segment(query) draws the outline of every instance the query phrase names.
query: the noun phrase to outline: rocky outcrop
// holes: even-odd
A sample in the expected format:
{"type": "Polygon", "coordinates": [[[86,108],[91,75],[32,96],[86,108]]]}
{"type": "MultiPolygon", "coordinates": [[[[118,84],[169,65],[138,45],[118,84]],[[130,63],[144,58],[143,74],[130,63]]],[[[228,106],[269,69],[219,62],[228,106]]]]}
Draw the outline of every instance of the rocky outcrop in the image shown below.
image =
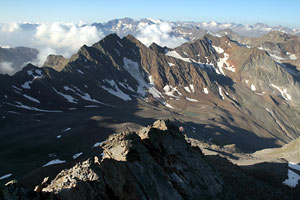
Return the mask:
{"type": "Polygon", "coordinates": [[[58,71],[61,71],[69,61],[68,59],[60,55],[49,55],[47,58],[47,59],[43,65],[45,67],[50,67],[58,71]]]}
{"type": "Polygon", "coordinates": [[[215,172],[204,157],[199,148],[192,147],[186,141],[179,129],[168,121],[156,121],[152,127],[148,127],[141,129],[138,133],[132,132],[125,132],[111,136],[102,144],[103,152],[103,158],[97,157],[92,158],[76,165],[72,168],[59,173],[50,185],[42,189],[43,192],[52,192],[60,199],[236,199],[230,191],[216,171],[215,172]]]}

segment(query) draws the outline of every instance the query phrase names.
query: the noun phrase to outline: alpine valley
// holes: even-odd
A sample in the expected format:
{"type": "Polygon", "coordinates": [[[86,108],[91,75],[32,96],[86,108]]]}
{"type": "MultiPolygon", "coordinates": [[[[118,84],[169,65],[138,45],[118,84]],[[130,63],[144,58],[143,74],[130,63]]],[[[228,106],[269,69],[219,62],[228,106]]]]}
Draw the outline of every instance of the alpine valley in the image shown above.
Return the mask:
{"type": "MultiPolygon", "coordinates": [[[[70,59],[59,55],[49,55],[42,68],[28,64],[13,75],[0,75],[0,184],[0,198],[7,199],[300,199],[300,152],[300,42],[299,31],[257,24],[260,28],[231,24],[178,22],[173,34],[178,34],[188,41],[174,48],[162,47],[155,43],[146,46],[136,38],[139,23],[156,23],[150,20],[136,21],[127,18],[94,25],[108,35],[91,46],[83,45],[70,59]],[[129,29],[120,33],[114,26],[120,30],[129,29]]],[[[16,63],[28,62],[38,54],[34,49],[21,49],[23,59],[9,61],[16,63]]]]}

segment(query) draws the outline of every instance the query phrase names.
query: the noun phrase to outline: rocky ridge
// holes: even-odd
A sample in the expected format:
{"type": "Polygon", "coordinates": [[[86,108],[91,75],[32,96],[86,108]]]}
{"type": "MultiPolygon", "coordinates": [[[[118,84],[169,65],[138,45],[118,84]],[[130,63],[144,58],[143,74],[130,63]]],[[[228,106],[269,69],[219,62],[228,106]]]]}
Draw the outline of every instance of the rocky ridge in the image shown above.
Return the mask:
{"type": "Polygon", "coordinates": [[[0,197],[15,199],[19,198],[26,199],[118,199],[252,199],[272,199],[277,198],[292,199],[297,196],[291,195],[287,198],[280,189],[263,182],[248,175],[242,170],[227,161],[217,157],[208,158],[204,156],[199,148],[186,142],[184,132],[167,120],[159,120],[154,122],[153,126],[145,127],[136,132],[125,132],[111,135],[101,146],[103,149],[103,154],[78,163],[72,168],[61,171],[51,182],[46,177],[40,185],[35,188],[35,192],[23,189],[15,183],[9,183],[5,187],[0,189],[0,197]]]}

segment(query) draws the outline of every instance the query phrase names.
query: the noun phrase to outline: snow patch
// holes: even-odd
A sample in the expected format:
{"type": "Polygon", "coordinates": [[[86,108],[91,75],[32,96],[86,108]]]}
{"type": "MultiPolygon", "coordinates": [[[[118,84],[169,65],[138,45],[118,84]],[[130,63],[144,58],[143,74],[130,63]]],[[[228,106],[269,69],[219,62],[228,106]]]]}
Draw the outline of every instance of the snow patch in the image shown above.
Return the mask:
{"type": "Polygon", "coordinates": [[[124,46],[117,40],[117,43],[122,47],[124,46]]]}
{"type": "Polygon", "coordinates": [[[11,177],[13,175],[10,173],[5,175],[4,175],[0,177],[0,181],[1,180],[11,177]]]}
{"type": "Polygon", "coordinates": [[[94,148],[98,147],[106,141],[104,140],[105,141],[98,142],[94,144],[92,148],[94,148]]]}
{"type": "Polygon", "coordinates": [[[256,87],[252,84],[251,85],[251,89],[252,91],[256,91],[256,87]]]}
{"type": "Polygon", "coordinates": [[[176,50],[170,51],[166,50],[166,54],[165,55],[176,58],[182,60],[186,62],[191,62],[189,58],[185,58],[183,57],[175,51],[176,50]]]}
{"type": "Polygon", "coordinates": [[[291,95],[290,96],[287,92],[287,89],[285,88],[281,89],[281,88],[273,84],[270,85],[275,88],[280,92],[282,97],[286,100],[292,100],[291,95]]]}
{"type": "Polygon", "coordinates": [[[215,49],[217,53],[221,54],[225,52],[224,51],[221,47],[217,47],[212,45],[214,49],[215,49]]]}
{"type": "Polygon", "coordinates": [[[222,100],[224,100],[224,96],[222,92],[222,88],[220,86],[219,89],[219,95],[221,96],[222,100]]]}
{"type": "Polygon", "coordinates": [[[62,132],[70,131],[71,129],[72,128],[67,128],[61,131],[62,132]]]}
{"type": "Polygon", "coordinates": [[[191,83],[189,86],[192,92],[195,93],[195,90],[193,85],[191,83]]]}
{"type": "Polygon", "coordinates": [[[78,72],[84,75],[85,73],[78,69],[77,70],[78,72]]]}
{"type": "Polygon", "coordinates": [[[129,95],[125,94],[122,90],[121,91],[115,82],[114,80],[103,80],[107,82],[111,85],[112,88],[108,88],[104,86],[101,86],[101,88],[105,90],[111,94],[120,98],[125,101],[132,100],[129,95]]]}
{"type": "Polygon", "coordinates": [[[35,111],[46,112],[62,112],[64,111],[54,110],[47,110],[39,109],[37,108],[24,105],[20,102],[14,101],[19,105],[16,105],[8,103],[6,104],[10,105],[20,108],[31,110],[35,111]]]}
{"type": "Polygon", "coordinates": [[[84,107],[88,108],[99,108],[99,106],[95,105],[88,105],[84,107]]]}
{"type": "Polygon", "coordinates": [[[188,87],[184,87],[184,88],[187,92],[191,93],[190,88],[188,87]]]}
{"type": "Polygon", "coordinates": [[[81,153],[78,153],[72,156],[73,159],[75,159],[82,155],[83,153],[84,152],[79,152],[81,153]]]}
{"type": "Polygon", "coordinates": [[[186,97],[187,100],[191,102],[198,102],[198,100],[186,97]]]}
{"type": "Polygon", "coordinates": [[[172,66],[170,67],[175,66],[175,64],[168,62],[169,66],[172,66]]]}
{"type": "Polygon", "coordinates": [[[164,101],[164,105],[169,108],[174,109],[174,107],[169,104],[165,102],[164,101]]]}
{"type": "Polygon", "coordinates": [[[293,162],[289,162],[288,164],[288,168],[289,167],[300,172],[300,165],[293,162]]]}
{"type": "Polygon", "coordinates": [[[203,88],[203,92],[206,94],[208,94],[209,93],[207,88],[203,88]]]}
{"type": "Polygon", "coordinates": [[[56,138],[59,139],[63,136],[61,135],[57,135],[56,138]]]}
{"type": "Polygon", "coordinates": [[[24,97],[34,102],[39,103],[40,103],[40,101],[36,99],[25,94],[23,94],[24,97]]]}
{"type": "Polygon", "coordinates": [[[139,66],[138,63],[131,60],[125,57],[123,58],[124,66],[124,67],[129,73],[133,78],[135,78],[138,83],[137,92],[138,93],[142,96],[146,96],[146,91],[148,90],[149,93],[153,95],[154,98],[158,98],[162,97],[162,94],[155,88],[153,78],[152,80],[152,76],[148,76],[150,83],[150,84],[145,81],[144,79],[144,75],[143,71],[141,71],[139,66]]]}
{"type": "Polygon", "coordinates": [[[164,89],[164,93],[168,96],[176,98],[176,99],[180,97],[174,95],[174,92],[177,92],[181,97],[182,94],[178,91],[176,87],[173,87],[169,85],[165,85],[167,86],[164,86],[163,91],[164,89]]]}
{"type": "Polygon", "coordinates": [[[288,186],[293,188],[296,187],[300,179],[300,176],[296,173],[289,169],[288,170],[288,179],[285,180],[284,179],[283,184],[288,185],[288,186]]]}
{"type": "Polygon", "coordinates": [[[74,98],[70,95],[64,94],[58,91],[53,87],[52,87],[55,92],[59,95],[64,97],[68,102],[73,103],[78,103],[76,101],[78,100],[74,98]]]}
{"type": "Polygon", "coordinates": [[[57,159],[50,161],[41,167],[46,167],[46,166],[58,164],[65,163],[66,161],[58,159],[57,159]]]}
{"type": "Polygon", "coordinates": [[[119,84],[120,85],[124,88],[129,90],[133,92],[135,92],[131,86],[130,86],[126,83],[118,82],[119,84]]]}
{"type": "MultiPolygon", "coordinates": [[[[224,75],[225,75],[225,74],[222,68],[225,68],[225,69],[230,71],[235,72],[235,68],[234,66],[230,66],[227,62],[228,58],[229,58],[229,54],[225,53],[224,52],[224,56],[223,58],[219,58],[219,62],[218,60],[217,64],[219,72],[220,75],[220,73],[224,75]],[[225,63],[225,67],[224,66],[225,63]]],[[[218,74],[218,71],[217,72],[218,74]]]]}
{"type": "Polygon", "coordinates": [[[286,54],[289,56],[290,60],[297,60],[298,59],[295,54],[292,54],[288,52],[286,54]]]}
{"type": "Polygon", "coordinates": [[[33,81],[28,81],[21,85],[22,88],[27,89],[31,89],[30,85],[32,82],[33,81]]]}

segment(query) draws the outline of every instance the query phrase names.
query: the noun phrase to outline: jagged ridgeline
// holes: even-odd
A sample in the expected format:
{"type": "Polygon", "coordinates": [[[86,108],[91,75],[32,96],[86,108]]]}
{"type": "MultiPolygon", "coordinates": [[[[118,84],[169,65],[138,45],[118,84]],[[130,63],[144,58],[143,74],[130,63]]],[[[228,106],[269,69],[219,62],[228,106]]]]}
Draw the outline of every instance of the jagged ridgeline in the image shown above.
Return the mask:
{"type": "Polygon", "coordinates": [[[102,148],[95,148],[111,134],[128,130],[136,131],[142,126],[148,125],[157,119],[166,118],[183,126],[186,135],[190,138],[221,147],[232,146],[244,153],[250,153],[267,148],[279,147],[299,137],[300,130],[299,115],[299,53],[297,45],[298,37],[272,32],[256,40],[249,40],[241,44],[242,40],[236,41],[226,35],[218,37],[207,34],[202,37],[175,48],[162,47],[154,43],[147,47],[131,35],[121,38],[113,33],[91,46],[84,45],[70,58],[54,55],[49,56],[43,67],[39,67],[29,64],[12,76],[0,75],[0,126],[1,130],[0,161],[0,182],[4,183],[15,178],[22,184],[31,188],[41,182],[47,174],[52,180],[61,169],[69,168],[89,158],[102,153],[102,148]],[[281,52],[273,54],[273,48],[279,48],[281,52]]]}

